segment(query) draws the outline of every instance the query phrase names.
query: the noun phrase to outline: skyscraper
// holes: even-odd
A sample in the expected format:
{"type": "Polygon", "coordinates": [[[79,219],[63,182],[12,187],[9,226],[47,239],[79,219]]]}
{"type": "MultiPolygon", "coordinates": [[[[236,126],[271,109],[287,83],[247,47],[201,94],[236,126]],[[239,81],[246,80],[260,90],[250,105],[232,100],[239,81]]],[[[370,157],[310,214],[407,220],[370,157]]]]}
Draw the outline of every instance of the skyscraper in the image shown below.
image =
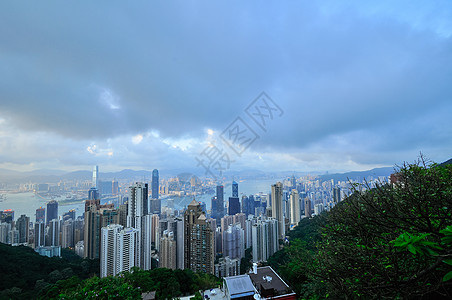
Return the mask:
{"type": "Polygon", "coordinates": [[[271,204],[272,213],[272,217],[278,221],[278,227],[279,239],[284,239],[285,237],[285,222],[283,212],[283,186],[281,182],[277,182],[277,183],[272,185],[271,204]]]}
{"type": "Polygon", "coordinates": [[[212,210],[214,213],[215,218],[217,222],[217,224],[219,224],[221,219],[224,215],[224,189],[223,185],[217,185],[216,188],[216,192],[215,207],[212,207],[212,210]]]}
{"type": "Polygon", "coordinates": [[[184,267],[184,219],[182,218],[175,218],[176,225],[176,229],[174,237],[176,241],[176,248],[177,246],[176,255],[176,268],[179,269],[183,269],[184,267]]]}
{"type": "Polygon", "coordinates": [[[71,218],[63,222],[62,226],[61,227],[61,244],[62,248],[74,247],[75,245],[74,240],[75,242],[74,235],[74,220],[71,218]]]}
{"type": "Polygon", "coordinates": [[[236,224],[229,225],[227,230],[223,234],[223,240],[222,244],[223,250],[223,257],[229,256],[231,259],[236,258],[240,258],[244,257],[245,243],[244,231],[239,223],[234,223],[236,224]]]}
{"type": "Polygon", "coordinates": [[[228,214],[229,215],[234,215],[238,213],[240,213],[240,201],[238,197],[229,197],[228,214]]]}
{"type": "Polygon", "coordinates": [[[217,209],[217,197],[215,196],[211,198],[211,218],[212,218],[216,219],[217,209]]]}
{"type": "Polygon", "coordinates": [[[116,223],[102,228],[101,231],[101,245],[100,266],[101,270],[100,277],[112,276],[116,275],[117,255],[118,245],[118,234],[124,227],[116,223]]]}
{"type": "Polygon", "coordinates": [[[85,218],[84,216],[85,221],[84,238],[84,258],[95,259],[99,258],[100,229],[100,215],[97,210],[97,206],[93,203],[87,207],[85,206],[86,211],[85,212],[85,218]]]}
{"type": "Polygon", "coordinates": [[[28,243],[29,241],[29,230],[30,218],[25,215],[21,215],[18,219],[16,223],[16,227],[19,232],[19,243],[28,243]]]}
{"type": "Polygon", "coordinates": [[[8,243],[12,245],[18,245],[19,243],[19,231],[17,229],[13,228],[11,228],[11,229],[8,233],[8,243]]]}
{"type": "Polygon", "coordinates": [[[148,188],[148,184],[146,183],[137,182],[129,187],[129,197],[128,208],[127,221],[128,227],[132,227],[135,228],[135,218],[143,216],[149,214],[148,188]]]}
{"type": "Polygon", "coordinates": [[[152,194],[151,194],[153,199],[158,199],[159,197],[159,173],[157,169],[154,169],[152,173],[152,194]]]}
{"type": "Polygon", "coordinates": [[[135,265],[139,267],[144,270],[151,270],[151,255],[152,237],[153,215],[148,214],[137,218],[137,225],[140,224],[140,226],[135,228],[140,231],[138,233],[138,238],[136,248],[137,257],[140,258],[135,261],[135,265]]]}
{"type": "Polygon", "coordinates": [[[98,188],[98,167],[97,165],[93,167],[92,183],[92,187],[94,188],[98,188]]]}
{"type": "Polygon", "coordinates": [[[255,196],[251,195],[248,197],[245,195],[243,195],[242,198],[242,214],[243,212],[246,216],[255,214],[255,202],[254,197],[255,196]]]}
{"type": "Polygon", "coordinates": [[[60,232],[60,224],[58,219],[52,219],[49,223],[49,228],[48,232],[49,240],[49,245],[47,246],[59,246],[60,244],[60,238],[59,240],[60,232]]]}
{"type": "Polygon", "coordinates": [[[95,200],[100,199],[100,197],[99,192],[97,188],[92,187],[88,192],[88,200],[95,200]]]}
{"type": "Polygon", "coordinates": [[[118,181],[114,180],[112,182],[112,195],[118,195],[119,193],[119,185],[118,181]]]}
{"type": "Polygon", "coordinates": [[[238,197],[238,186],[237,182],[233,181],[232,184],[232,197],[229,197],[228,208],[228,215],[234,215],[238,213],[240,213],[240,201],[238,197]]]}
{"type": "Polygon", "coordinates": [[[102,228],[101,249],[100,261],[101,265],[101,277],[112,276],[116,275],[124,271],[130,271],[132,267],[136,266],[135,263],[137,254],[136,252],[136,248],[139,230],[132,228],[123,228],[121,225],[115,224],[102,228]]]}
{"type": "Polygon", "coordinates": [[[42,222],[40,221],[45,222],[45,208],[41,207],[37,209],[36,210],[36,223],[40,222],[42,222]]]}
{"type": "Polygon", "coordinates": [[[294,175],[293,174],[290,180],[291,184],[291,189],[296,189],[296,180],[294,175]]]}
{"type": "Polygon", "coordinates": [[[232,183],[232,197],[238,197],[238,183],[234,181],[232,183]]]}
{"type": "Polygon", "coordinates": [[[214,273],[214,266],[215,248],[214,234],[198,202],[194,200],[188,205],[188,209],[184,212],[184,230],[185,234],[184,251],[184,259],[185,267],[196,272],[200,271],[212,274],[214,273]]]}
{"type": "Polygon", "coordinates": [[[76,220],[76,213],[75,209],[72,209],[67,212],[63,214],[62,220],[65,221],[71,219],[74,221],[76,220]]]}
{"type": "Polygon", "coordinates": [[[299,223],[301,211],[300,210],[300,203],[298,191],[295,189],[293,189],[290,195],[289,202],[289,209],[290,215],[289,213],[290,220],[290,224],[295,226],[299,223]]]}
{"type": "Polygon", "coordinates": [[[34,226],[34,244],[35,248],[42,247],[46,246],[45,245],[45,225],[44,221],[38,221],[40,222],[36,222],[34,226]]]}
{"type": "Polygon", "coordinates": [[[305,217],[311,217],[311,209],[312,211],[311,204],[311,199],[310,201],[309,197],[305,197],[304,201],[305,205],[304,204],[305,210],[305,217]]]}
{"type": "Polygon", "coordinates": [[[54,200],[51,200],[51,201],[47,203],[47,218],[46,223],[48,225],[52,219],[58,219],[58,202],[54,200]]]}
{"type": "Polygon", "coordinates": [[[154,198],[149,200],[150,204],[150,208],[149,213],[154,214],[160,215],[161,213],[161,199],[154,199],[154,198]]]}
{"type": "Polygon", "coordinates": [[[341,188],[338,186],[337,186],[333,188],[333,200],[334,204],[336,204],[340,202],[341,200],[341,188]]]}
{"type": "Polygon", "coordinates": [[[177,266],[176,264],[177,258],[176,254],[177,246],[176,242],[174,239],[174,235],[172,231],[165,230],[160,240],[161,247],[159,253],[159,268],[166,268],[175,270],[177,266]]]}
{"type": "Polygon", "coordinates": [[[252,252],[253,262],[267,261],[268,258],[278,250],[278,230],[279,226],[278,221],[272,218],[267,219],[257,219],[255,224],[252,227],[252,252]]]}
{"type": "Polygon", "coordinates": [[[11,229],[11,223],[4,223],[0,222],[0,243],[4,243],[5,244],[9,243],[9,239],[8,234],[11,229]]]}
{"type": "Polygon", "coordinates": [[[148,187],[147,183],[136,182],[136,183],[129,187],[129,198],[127,220],[127,226],[138,230],[138,235],[135,248],[136,254],[135,265],[145,270],[151,269],[151,254],[152,232],[153,224],[152,215],[149,215],[149,210],[148,187]]]}
{"type": "Polygon", "coordinates": [[[11,225],[14,221],[14,210],[10,209],[6,209],[2,211],[0,211],[0,223],[3,222],[10,223],[11,225]]]}

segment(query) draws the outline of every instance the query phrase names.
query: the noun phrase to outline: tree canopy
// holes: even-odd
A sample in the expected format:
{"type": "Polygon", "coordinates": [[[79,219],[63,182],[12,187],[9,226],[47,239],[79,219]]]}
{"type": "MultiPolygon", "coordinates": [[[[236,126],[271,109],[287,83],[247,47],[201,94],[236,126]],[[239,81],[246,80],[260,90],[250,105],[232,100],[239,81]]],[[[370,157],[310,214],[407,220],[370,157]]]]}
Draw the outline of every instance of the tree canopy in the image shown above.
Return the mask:
{"type": "Polygon", "coordinates": [[[0,243],[0,272],[1,276],[0,285],[0,299],[26,299],[35,298],[40,291],[59,280],[67,279],[75,275],[80,279],[84,279],[94,275],[99,269],[99,260],[93,260],[83,259],[77,256],[67,249],[62,249],[62,257],[55,257],[49,258],[45,256],[41,256],[29,247],[23,246],[12,246],[0,243]]]}
{"type": "Polygon", "coordinates": [[[452,298],[452,165],[441,166],[430,164],[421,159],[417,163],[403,165],[397,170],[397,182],[391,184],[383,182],[374,187],[366,186],[364,193],[357,185],[353,194],[335,207],[329,212],[311,219],[303,219],[292,235],[290,245],[283,250],[289,255],[277,267],[281,273],[292,285],[297,293],[302,297],[312,299],[330,297],[337,299],[361,298],[393,299],[400,298],[452,298]]]}
{"type": "Polygon", "coordinates": [[[141,293],[155,291],[156,293],[156,299],[172,299],[183,296],[196,294],[195,292],[212,288],[218,286],[220,282],[215,276],[203,273],[195,273],[189,269],[183,270],[172,270],[163,268],[159,268],[145,271],[135,267],[129,272],[124,272],[116,276],[111,276],[103,278],[94,277],[81,281],[75,277],[65,280],[58,281],[53,285],[48,287],[40,294],[40,298],[47,299],[141,299],[141,293]]]}

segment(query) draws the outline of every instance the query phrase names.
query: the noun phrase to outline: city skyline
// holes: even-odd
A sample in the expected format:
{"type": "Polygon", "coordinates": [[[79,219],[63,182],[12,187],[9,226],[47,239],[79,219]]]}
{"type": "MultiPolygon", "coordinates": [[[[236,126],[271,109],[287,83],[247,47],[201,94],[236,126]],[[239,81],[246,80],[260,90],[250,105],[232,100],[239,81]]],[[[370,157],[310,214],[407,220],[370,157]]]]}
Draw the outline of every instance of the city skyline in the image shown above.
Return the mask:
{"type": "Polygon", "coordinates": [[[87,170],[98,164],[104,172],[126,169],[197,169],[196,156],[213,143],[234,154],[221,139],[226,128],[240,117],[259,137],[232,159],[230,170],[259,169],[263,171],[340,172],[368,170],[376,167],[391,166],[416,159],[420,152],[435,162],[442,162],[452,157],[451,84],[452,56],[450,51],[452,27],[452,6],[448,1],[363,3],[326,1],[321,4],[269,2],[263,7],[260,2],[226,3],[142,2],[106,5],[101,3],[75,3],[71,6],[57,3],[4,3],[0,4],[0,39],[3,43],[0,59],[0,168],[21,171],[41,169],[87,170]],[[281,108],[281,114],[260,129],[245,110],[263,91],[281,108]]]}

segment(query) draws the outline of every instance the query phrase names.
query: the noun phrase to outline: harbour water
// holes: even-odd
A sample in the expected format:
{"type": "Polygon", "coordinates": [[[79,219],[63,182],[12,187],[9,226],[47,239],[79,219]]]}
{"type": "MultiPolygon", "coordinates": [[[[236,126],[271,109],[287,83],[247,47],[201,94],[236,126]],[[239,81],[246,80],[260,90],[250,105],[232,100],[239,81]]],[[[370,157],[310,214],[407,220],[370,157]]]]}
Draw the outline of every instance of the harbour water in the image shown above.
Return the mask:
{"type": "MultiPolygon", "coordinates": [[[[14,218],[17,219],[20,215],[24,214],[30,217],[30,221],[35,221],[36,208],[42,207],[46,207],[46,203],[50,201],[50,200],[37,195],[31,192],[27,192],[25,193],[13,193],[5,194],[3,202],[0,202],[0,210],[11,209],[14,211],[14,218]]],[[[82,214],[84,210],[84,202],[79,199],[79,203],[73,202],[67,203],[63,202],[59,202],[58,211],[59,215],[62,215],[72,209],[76,209],[76,215],[78,216],[82,214]]]]}
{"type": "MultiPolygon", "coordinates": [[[[0,201],[0,210],[11,209],[14,211],[14,218],[17,219],[20,215],[24,214],[30,217],[30,220],[34,222],[35,220],[36,209],[40,207],[46,207],[46,203],[51,199],[44,198],[31,192],[24,193],[6,193],[1,203],[0,201]]],[[[260,192],[269,193],[271,189],[271,185],[279,181],[275,179],[266,179],[264,180],[252,180],[238,181],[239,187],[239,196],[244,195],[256,194],[260,192]]],[[[58,212],[60,216],[72,209],[76,210],[76,216],[82,215],[84,211],[84,201],[82,200],[68,202],[66,201],[60,201],[57,197],[56,199],[59,203],[58,212]]],[[[193,196],[186,196],[184,197],[167,197],[162,200],[162,206],[166,205],[168,199],[174,199],[174,204],[176,209],[182,209],[188,205],[193,200],[193,196]]],[[[211,198],[216,194],[206,194],[195,197],[197,201],[205,202],[207,209],[210,209],[211,203],[211,198]]],[[[231,187],[231,183],[229,182],[224,185],[224,199],[225,203],[232,194],[231,187]]]]}

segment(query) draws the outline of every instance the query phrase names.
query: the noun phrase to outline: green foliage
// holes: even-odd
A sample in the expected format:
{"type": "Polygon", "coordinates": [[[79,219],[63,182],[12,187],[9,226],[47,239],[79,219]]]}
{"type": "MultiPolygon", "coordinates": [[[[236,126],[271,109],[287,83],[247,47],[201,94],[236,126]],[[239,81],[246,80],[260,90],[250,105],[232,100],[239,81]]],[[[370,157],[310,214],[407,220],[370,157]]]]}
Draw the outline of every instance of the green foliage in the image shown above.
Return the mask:
{"type": "Polygon", "coordinates": [[[195,297],[191,297],[190,300],[203,300],[203,299],[202,295],[198,292],[196,292],[194,296],[195,297]]]}
{"type": "Polygon", "coordinates": [[[0,299],[32,299],[37,297],[41,291],[46,289],[51,285],[56,283],[60,280],[69,278],[75,275],[80,278],[87,278],[99,271],[99,260],[85,260],[77,256],[66,249],[62,249],[62,258],[55,257],[51,258],[41,256],[31,248],[24,246],[12,246],[0,243],[0,274],[2,274],[0,282],[0,299]]]}
{"type": "Polygon", "coordinates": [[[431,255],[438,255],[438,253],[434,251],[434,249],[439,250],[444,250],[438,243],[433,241],[429,241],[428,238],[431,234],[429,233],[415,234],[411,234],[407,232],[404,232],[397,238],[393,241],[390,242],[400,251],[404,251],[408,250],[410,252],[414,255],[423,255],[427,253],[431,255]]]}
{"type": "Polygon", "coordinates": [[[119,299],[141,299],[141,290],[133,287],[130,283],[119,277],[110,277],[102,278],[94,277],[84,281],[74,289],[64,290],[58,297],[58,299],[119,299]]]}
{"type": "Polygon", "coordinates": [[[251,269],[252,265],[252,249],[251,247],[245,250],[245,258],[244,256],[241,260],[240,267],[240,274],[244,274],[249,270],[251,269]]]}
{"type": "Polygon", "coordinates": [[[398,170],[399,180],[395,185],[382,184],[372,188],[366,185],[366,193],[358,186],[353,194],[321,218],[303,219],[292,234],[290,245],[283,250],[287,253],[288,261],[281,260],[277,269],[302,298],[371,298],[452,298],[452,166],[427,165],[423,160],[413,164],[407,164],[398,170]]]}
{"type": "Polygon", "coordinates": [[[209,289],[218,286],[221,281],[215,276],[203,273],[195,273],[190,270],[173,270],[161,268],[145,271],[135,267],[129,272],[124,272],[114,277],[99,278],[95,277],[82,281],[78,280],[75,276],[69,279],[59,281],[43,289],[39,295],[41,299],[88,299],[92,298],[109,299],[141,299],[141,293],[155,291],[157,299],[170,299],[193,294],[197,291],[209,289]]]}

